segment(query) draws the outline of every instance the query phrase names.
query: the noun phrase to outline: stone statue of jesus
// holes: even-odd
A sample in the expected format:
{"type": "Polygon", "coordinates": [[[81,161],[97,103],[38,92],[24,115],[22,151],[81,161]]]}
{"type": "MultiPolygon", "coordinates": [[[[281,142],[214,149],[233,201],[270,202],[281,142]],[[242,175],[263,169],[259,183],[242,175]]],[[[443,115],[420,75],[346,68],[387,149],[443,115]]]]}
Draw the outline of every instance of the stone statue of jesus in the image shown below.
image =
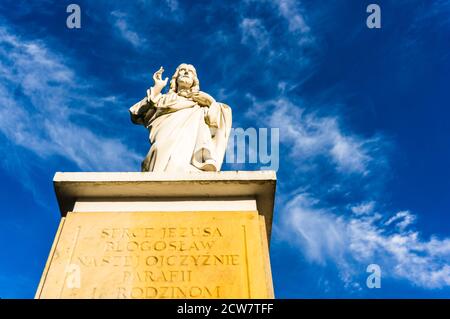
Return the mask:
{"type": "Polygon", "coordinates": [[[232,116],[231,108],[225,104],[216,102],[214,98],[200,90],[196,69],[192,65],[183,63],[179,65],[171,79],[169,91],[163,95],[162,90],[167,84],[168,78],[162,79],[163,67],[153,74],[154,85],[147,92],[147,96],[129,109],[133,123],[143,125],[150,130],[149,138],[151,145],[150,149],[141,166],[142,171],[174,172],[211,171],[219,171],[222,164],[231,128],[232,116]]]}

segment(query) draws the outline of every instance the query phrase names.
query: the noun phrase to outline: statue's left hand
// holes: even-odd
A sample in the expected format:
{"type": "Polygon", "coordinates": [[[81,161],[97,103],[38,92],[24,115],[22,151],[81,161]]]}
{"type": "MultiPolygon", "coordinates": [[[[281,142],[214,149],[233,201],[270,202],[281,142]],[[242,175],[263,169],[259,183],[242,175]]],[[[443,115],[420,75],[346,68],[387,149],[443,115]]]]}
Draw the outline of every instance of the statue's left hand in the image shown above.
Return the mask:
{"type": "Polygon", "coordinates": [[[208,107],[215,102],[216,102],[214,98],[205,92],[199,91],[200,92],[193,93],[192,98],[193,100],[202,106],[206,106],[208,107]]]}

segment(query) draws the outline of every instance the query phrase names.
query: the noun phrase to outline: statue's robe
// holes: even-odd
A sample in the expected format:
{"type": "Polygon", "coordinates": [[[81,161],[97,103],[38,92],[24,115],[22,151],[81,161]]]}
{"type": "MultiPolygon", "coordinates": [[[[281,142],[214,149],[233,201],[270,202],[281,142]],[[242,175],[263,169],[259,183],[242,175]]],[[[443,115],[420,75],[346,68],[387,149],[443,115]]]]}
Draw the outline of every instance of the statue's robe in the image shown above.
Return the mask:
{"type": "Polygon", "coordinates": [[[208,107],[202,106],[192,100],[171,92],[154,96],[152,87],[144,98],[129,109],[133,123],[146,126],[150,131],[149,137],[151,145],[150,149],[141,166],[142,171],[164,171],[168,172],[179,171],[219,171],[223,161],[231,128],[232,118],[231,108],[225,104],[216,102],[208,107]]]}

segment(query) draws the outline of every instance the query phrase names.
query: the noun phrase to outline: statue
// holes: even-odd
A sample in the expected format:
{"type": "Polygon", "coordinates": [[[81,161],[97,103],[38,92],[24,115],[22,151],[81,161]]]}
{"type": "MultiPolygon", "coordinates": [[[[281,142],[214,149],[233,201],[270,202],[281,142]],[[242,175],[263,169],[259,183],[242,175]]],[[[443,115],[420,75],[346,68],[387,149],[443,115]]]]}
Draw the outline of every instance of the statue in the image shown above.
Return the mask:
{"type": "Polygon", "coordinates": [[[232,116],[231,107],[222,103],[216,102],[214,98],[200,90],[196,69],[192,65],[183,63],[178,66],[170,82],[170,87],[167,93],[160,93],[167,84],[168,78],[162,79],[163,67],[153,74],[154,85],[147,92],[147,96],[130,108],[131,119],[133,123],[143,125],[150,130],[149,138],[151,145],[150,149],[141,166],[141,171],[170,172],[219,171],[222,164],[231,128],[232,116]]]}

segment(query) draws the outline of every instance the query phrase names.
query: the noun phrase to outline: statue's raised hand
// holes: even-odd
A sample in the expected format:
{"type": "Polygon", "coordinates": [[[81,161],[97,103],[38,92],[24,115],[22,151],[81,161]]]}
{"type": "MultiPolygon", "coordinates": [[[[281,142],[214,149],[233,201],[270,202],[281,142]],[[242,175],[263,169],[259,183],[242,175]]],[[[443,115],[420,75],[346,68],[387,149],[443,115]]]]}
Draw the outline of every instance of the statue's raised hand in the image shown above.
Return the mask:
{"type": "Polygon", "coordinates": [[[161,89],[165,87],[167,84],[168,80],[167,76],[163,81],[162,78],[162,74],[164,71],[163,67],[161,66],[158,71],[157,71],[153,74],[154,86],[156,88],[161,89]]]}

